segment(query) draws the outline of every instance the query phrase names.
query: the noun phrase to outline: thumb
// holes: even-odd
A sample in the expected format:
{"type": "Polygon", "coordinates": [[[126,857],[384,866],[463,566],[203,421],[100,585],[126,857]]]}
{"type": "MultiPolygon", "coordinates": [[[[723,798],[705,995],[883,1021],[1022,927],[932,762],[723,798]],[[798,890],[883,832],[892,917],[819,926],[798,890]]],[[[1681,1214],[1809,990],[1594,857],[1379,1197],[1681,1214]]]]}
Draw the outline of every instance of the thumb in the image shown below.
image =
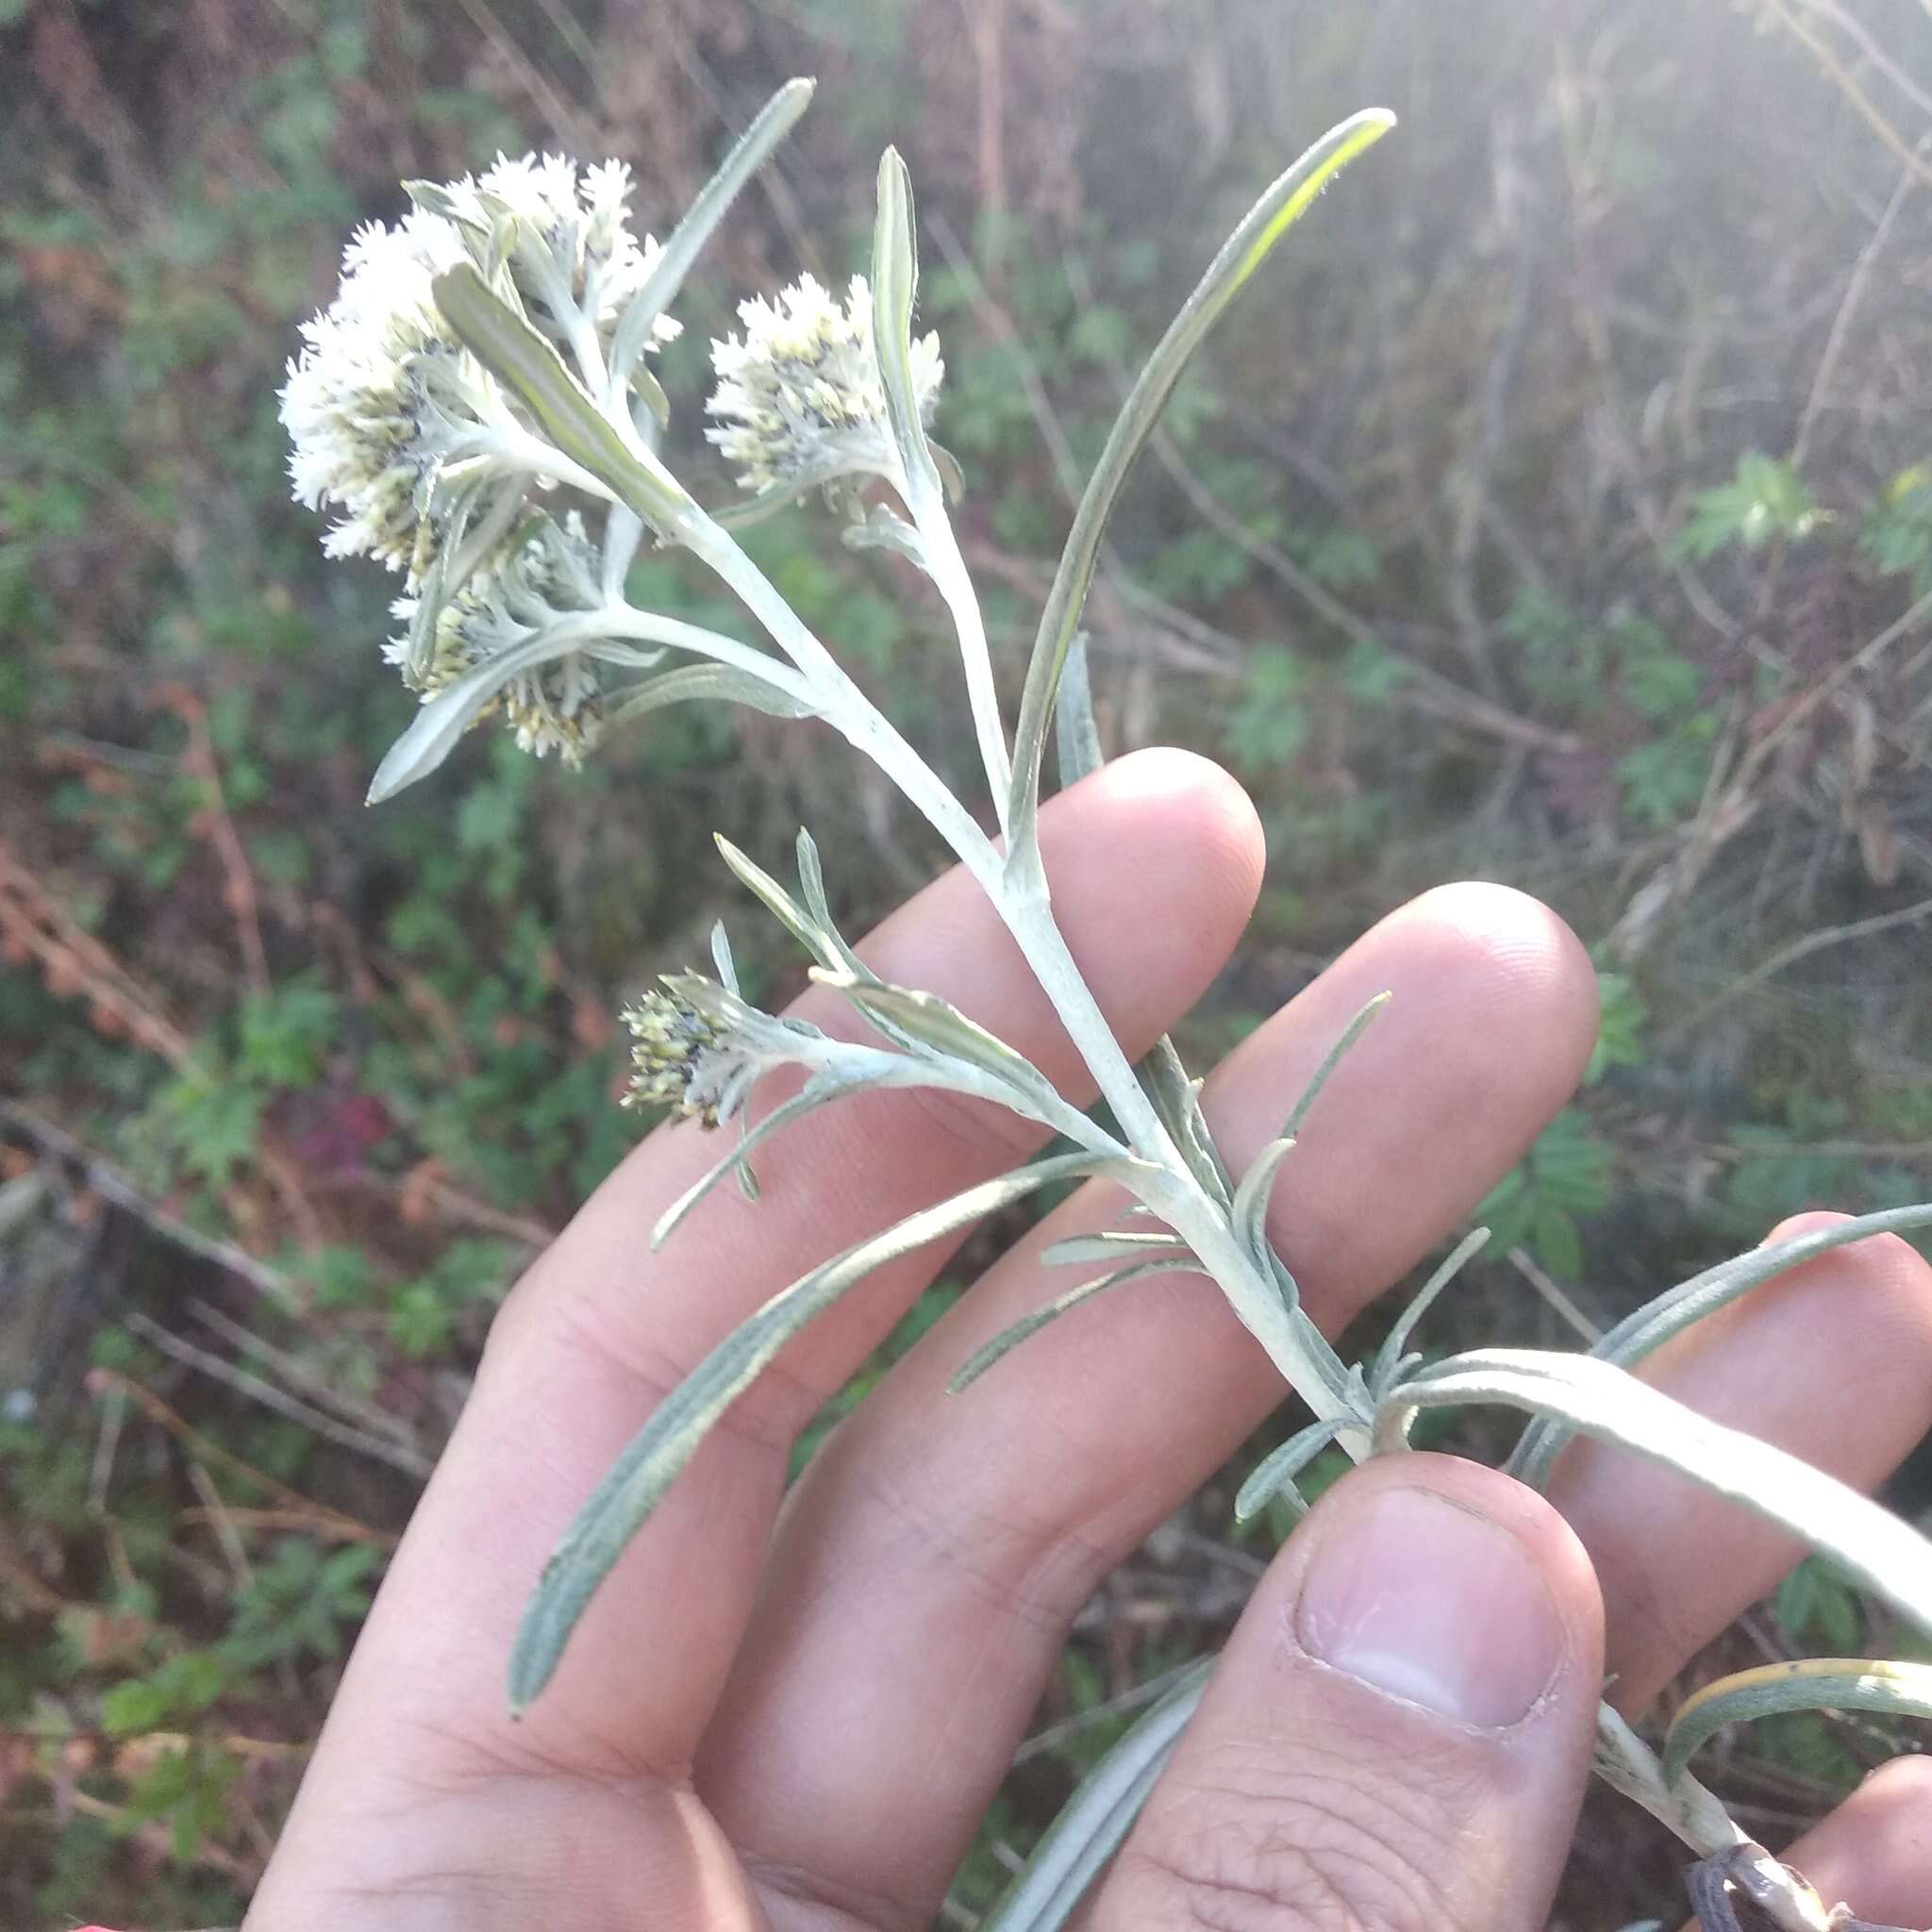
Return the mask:
{"type": "Polygon", "coordinates": [[[1091,1932],[1353,1926],[1374,1932],[1529,1932],[1543,1925],[1570,1843],[1590,1762],[1602,1670],[1602,1607],[1595,1576],[1570,1528],[1541,1497],[1496,1472],[1445,1456],[1407,1455],[1378,1460],[1350,1474],[1321,1500],[1274,1563],[1233,1633],[1202,1703],[1094,1904],[1091,1932]]]}

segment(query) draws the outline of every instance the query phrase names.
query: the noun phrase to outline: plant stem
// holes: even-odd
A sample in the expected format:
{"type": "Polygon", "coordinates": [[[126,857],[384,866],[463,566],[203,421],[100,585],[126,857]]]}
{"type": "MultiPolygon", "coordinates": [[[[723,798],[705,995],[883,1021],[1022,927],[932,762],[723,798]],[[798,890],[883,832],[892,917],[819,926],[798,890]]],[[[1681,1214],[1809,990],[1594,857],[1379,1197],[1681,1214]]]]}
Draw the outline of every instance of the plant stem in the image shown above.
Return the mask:
{"type": "Polygon", "coordinates": [[[979,749],[1002,837],[1008,832],[1008,817],[1012,782],[1010,758],[981,609],[942,502],[930,505],[915,504],[908,494],[908,505],[913,508],[929,576],[947,606],[955,625],[979,749]]]}
{"type": "MultiPolygon", "coordinates": [[[[693,506],[677,534],[738,595],[816,689],[822,715],[879,766],[938,830],[982,888],[1010,931],[1136,1154],[1163,1173],[1158,1198],[1147,1201],[1182,1236],[1287,1380],[1318,1415],[1361,1417],[1360,1402],[1339,1357],[1303,1312],[1289,1307],[1191,1171],[1143,1089],[1065,943],[1037,865],[1016,879],[1002,854],[915,749],[862,692],[727,532],[693,506]]],[[[1357,1453],[1364,1439],[1352,1429],[1343,1441],[1357,1453]]]]}

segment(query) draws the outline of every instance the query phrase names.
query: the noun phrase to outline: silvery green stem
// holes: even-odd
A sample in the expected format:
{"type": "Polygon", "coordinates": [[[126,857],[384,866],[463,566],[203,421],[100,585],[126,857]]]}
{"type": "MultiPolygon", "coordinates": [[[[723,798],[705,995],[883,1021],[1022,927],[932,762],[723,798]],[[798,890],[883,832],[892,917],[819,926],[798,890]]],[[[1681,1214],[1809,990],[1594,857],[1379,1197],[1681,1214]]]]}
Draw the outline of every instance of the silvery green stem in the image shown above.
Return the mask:
{"type": "Polygon", "coordinates": [[[618,600],[557,627],[556,637],[579,634],[587,641],[629,638],[672,645],[712,660],[744,670],[808,703],[812,694],[809,680],[799,677],[767,654],[696,625],[682,625],[618,600]]]}
{"type": "Polygon", "coordinates": [[[875,762],[931,823],[989,896],[1013,934],[1137,1154],[1160,1165],[1184,1171],[1184,1164],[1064,944],[1043,897],[1028,908],[1018,905],[1007,881],[1004,857],[941,779],[853,681],[726,531],[695,508],[679,531],[680,539],[727,583],[818,691],[822,715],[875,762]]]}
{"type": "Polygon", "coordinates": [[[902,485],[902,493],[914,516],[927,574],[948,608],[955,625],[976,737],[1001,834],[1006,836],[1012,781],[1010,755],[994,680],[982,611],[942,500],[928,491],[912,491],[902,485]]]}
{"type": "MultiPolygon", "coordinates": [[[[1069,951],[1044,895],[1017,898],[1005,869],[990,894],[1108,1099],[1137,1155],[1164,1171],[1159,1196],[1146,1202],[1185,1240],[1292,1388],[1320,1417],[1347,1416],[1365,1420],[1342,1362],[1303,1311],[1286,1306],[1276,1286],[1247,1251],[1221,1206],[1203,1189],[1155,1111],[1069,951]]],[[[1353,1442],[1365,1445],[1366,1436],[1351,1430],[1353,1442]]]]}
{"type": "Polygon", "coordinates": [[[1599,1706],[1593,1769],[1604,1781],[1648,1811],[1702,1857],[1709,1857],[1745,1840],[1745,1836],[1712,1792],[1688,1774],[1674,1787],[1666,1782],[1658,1759],[1626,1721],[1606,1703],[1599,1706]]]}
{"type": "Polygon", "coordinates": [[[1169,1176],[1151,1205],[1185,1239],[1291,1385],[1321,1416],[1359,1415],[1358,1404],[1340,1359],[1301,1310],[1289,1308],[1209,1195],[1200,1187],[1156,1111],[1065,943],[1041,884],[1017,888],[1002,854],[924,759],[856,685],[727,532],[693,505],[682,521],[678,537],[732,589],[817,690],[821,714],[878,765],[934,825],[987,893],[1051,1002],[1135,1153],[1169,1176]]]}
{"type": "Polygon", "coordinates": [[[991,892],[1002,869],[1000,855],[951,791],[856,684],[727,531],[692,503],[687,506],[676,525],[675,536],[731,589],[816,690],[821,714],[887,774],[936,829],[981,885],[991,892]]]}
{"type": "Polygon", "coordinates": [[[595,330],[582,309],[571,305],[567,326],[571,347],[579,368],[586,390],[593,396],[603,394],[608,385],[604,359],[595,330]]]}
{"type": "Polygon", "coordinates": [[[450,454],[451,461],[474,455],[493,456],[535,476],[546,477],[579,490],[591,496],[609,503],[617,500],[610,487],[550,442],[516,425],[507,429],[480,433],[458,444],[450,454]]]}

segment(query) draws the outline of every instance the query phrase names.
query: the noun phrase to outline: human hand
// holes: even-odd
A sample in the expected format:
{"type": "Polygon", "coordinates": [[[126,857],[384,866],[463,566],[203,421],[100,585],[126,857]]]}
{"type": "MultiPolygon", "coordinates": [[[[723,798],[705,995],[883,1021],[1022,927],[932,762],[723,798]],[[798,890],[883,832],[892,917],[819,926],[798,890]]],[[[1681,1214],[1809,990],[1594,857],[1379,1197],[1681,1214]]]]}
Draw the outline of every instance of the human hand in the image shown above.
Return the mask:
{"type": "MultiPolygon", "coordinates": [[[[1228,1457],[1282,1397],[1278,1377],[1219,1296],[1180,1276],[1158,1276],[1051,1327],[955,1400],[943,1385],[973,1349],[1068,1282],[1038,1261],[1046,1242],[1110,1221],[1118,1191],[1090,1185],[1028,1232],[888,1375],[785,1495],[789,1444],[947,1260],[931,1247],[881,1271],[797,1340],[708,1440],[591,1604],[550,1688],[519,1723],[507,1715],[504,1669],[526,1595],[570,1517],[657,1402],[733,1324],[808,1267],[924,1203],[1011,1166],[1039,1138],[1012,1114],[939,1094],[897,1091],[845,1100],[764,1156],[759,1206],[717,1190],[657,1256],[646,1233],[717,1152],[691,1128],[658,1132],[603,1186],[506,1304],[468,1406],[374,1607],[248,1925],[250,1932],[909,1932],[929,1923],[1092,1587],[1228,1457]]],[[[1549,1504],[1489,1469],[1437,1456],[1384,1457],[1330,1491],[1261,1581],[1159,1786],[1089,1911],[1092,1932],[1193,1926],[1540,1927],[1573,1834],[1604,1670],[1634,1711],[1794,1559],[1766,1526],[1652,1466],[1586,1445],[1566,1456],[1549,1504]]],[[[1430,892],[1379,924],[1216,1070],[1207,1108],[1236,1170],[1259,1148],[1349,1017],[1378,990],[1397,995],[1324,1095],[1274,1192],[1270,1223],[1315,1315],[1331,1334],[1450,1233],[1571,1094],[1594,1039],[1594,974],[1555,915],[1511,891],[1465,885],[1430,892]]],[[[1196,758],[1149,752],[1115,763],[1045,809],[1041,834],[1062,928],[1122,1041],[1136,1054],[1188,1010],[1233,951],[1261,883],[1260,829],[1233,781],[1196,758]]],[[[1932,1425],[1932,1269],[1890,1237],[1828,1254],[1689,1333],[1650,1372],[1679,1398],[1869,1488],[1932,1425]],[[1855,1412],[1816,1401],[1819,1387],[1858,1391],[1855,1412]]],[[[955,872],[885,924],[863,951],[889,979],[936,990],[1000,1032],[1080,1099],[1077,1060],[977,888],[955,872]]],[[[1932,1771],[1908,1758],[1881,1773],[1791,1854],[1825,1896],[1898,1924],[1932,1918],[1932,1771]]],[[[799,1008],[835,1030],[843,1004],[814,990],[799,1008]]]]}

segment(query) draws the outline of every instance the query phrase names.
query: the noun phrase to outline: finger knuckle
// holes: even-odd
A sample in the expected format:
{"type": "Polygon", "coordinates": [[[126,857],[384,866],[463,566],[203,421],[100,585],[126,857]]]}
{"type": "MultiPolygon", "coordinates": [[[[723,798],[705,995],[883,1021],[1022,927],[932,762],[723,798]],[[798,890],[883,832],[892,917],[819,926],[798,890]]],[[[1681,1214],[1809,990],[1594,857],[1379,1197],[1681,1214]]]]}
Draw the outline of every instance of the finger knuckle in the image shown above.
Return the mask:
{"type": "Polygon", "coordinates": [[[1341,1760],[1284,1766],[1224,1755],[1168,1791],[1122,1854],[1114,1888],[1122,1909],[1107,1922],[1108,1932],[1138,1932],[1153,1926],[1181,1932],[1452,1932],[1457,1923],[1441,1875],[1454,1840],[1458,1782],[1448,1767],[1406,1763],[1397,1781],[1341,1760]]]}

